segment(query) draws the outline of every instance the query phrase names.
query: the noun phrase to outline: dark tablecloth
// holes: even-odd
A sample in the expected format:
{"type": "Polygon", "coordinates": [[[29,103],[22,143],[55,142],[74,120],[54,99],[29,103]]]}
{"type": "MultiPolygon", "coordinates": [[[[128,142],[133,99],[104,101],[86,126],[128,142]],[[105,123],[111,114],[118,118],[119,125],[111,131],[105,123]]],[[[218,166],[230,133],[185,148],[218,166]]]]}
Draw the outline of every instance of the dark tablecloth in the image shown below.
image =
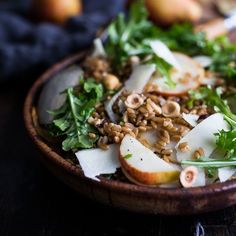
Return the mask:
{"type": "Polygon", "coordinates": [[[104,26],[114,18],[118,13],[124,9],[125,0],[116,0],[111,2],[111,0],[83,0],[83,14],[80,16],[73,17],[67,21],[65,26],[63,27],[48,23],[33,23],[30,17],[30,0],[20,0],[16,1],[0,2],[0,82],[24,74],[30,74],[32,71],[47,67],[66,56],[74,53],[81,49],[88,48],[91,44],[99,27],[104,26]]]}

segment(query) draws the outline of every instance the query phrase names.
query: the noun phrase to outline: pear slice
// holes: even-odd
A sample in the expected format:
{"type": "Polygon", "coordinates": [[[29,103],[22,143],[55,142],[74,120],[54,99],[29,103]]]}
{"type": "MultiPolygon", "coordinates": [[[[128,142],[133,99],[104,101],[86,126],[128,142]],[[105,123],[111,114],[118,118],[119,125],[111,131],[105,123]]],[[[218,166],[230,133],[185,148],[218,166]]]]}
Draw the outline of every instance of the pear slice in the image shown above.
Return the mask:
{"type": "Polygon", "coordinates": [[[215,143],[216,139],[214,134],[223,129],[223,130],[227,130],[229,129],[228,124],[224,119],[223,115],[219,113],[215,113],[204,120],[196,126],[181,139],[177,144],[175,148],[176,148],[177,152],[176,151],[177,160],[181,162],[183,160],[189,160],[192,158],[193,154],[197,149],[202,148],[204,151],[204,155],[205,157],[209,157],[216,147],[215,143]],[[183,152],[178,148],[180,143],[184,143],[186,142],[189,148],[189,151],[185,152],[183,152]]]}
{"type": "Polygon", "coordinates": [[[176,83],[176,87],[169,87],[166,83],[166,78],[164,77],[160,77],[160,75],[157,75],[153,76],[149,82],[150,85],[154,85],[156,87],[155,91],[163,95],[170,96],[180,96],[184,94],[188,93],[189,90],[193,90],[199,87],[200,83],[204,76],[204,71],[202,67],[196,62],[191,58],[183,54],[174,52],[173,54],[180,65],[181,63],[181,70],[176,70],[174,67],[171,71],[170,74],[172,81],[176,83]]]}
{"type": "Polygon", "coordinates": [[[179,177],[180,170],[177,166],[170,164],[166,162],[160,158],[149,149],[143,145],[136,139],[130,135],[126,135],[123,139],[120,146],[120,158],[119,158],[121,165],[122,169],[124,173],[130,181],[140,184],[145,185],[156,185],[170,183],[176,181],[179,177]]]}
{"type": "Polygon", "coordinates": [[[101,174],[112,174],[116,172],[116,169],[120,167],[119,158],[119,148],[117,144],[110,144],[108,150],[103,150],[99,148],[89,149],[82,150],[75,153],[78,160],[83,171],[85,176],[92,179],[99,181],[99,180],[96,176],[100,175],[101,174]]]}

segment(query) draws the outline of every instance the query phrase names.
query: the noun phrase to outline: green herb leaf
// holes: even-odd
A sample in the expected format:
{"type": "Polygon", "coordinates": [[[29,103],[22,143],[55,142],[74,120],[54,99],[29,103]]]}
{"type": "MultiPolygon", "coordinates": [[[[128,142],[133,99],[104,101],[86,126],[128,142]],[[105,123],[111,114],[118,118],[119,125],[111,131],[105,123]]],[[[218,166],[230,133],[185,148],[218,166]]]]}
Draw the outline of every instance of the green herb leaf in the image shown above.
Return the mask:
{"type": "Polygon", "coordinates": [[[206,102],[207,104],[215,109],[215,111],[220,112],[224,114],[228,122],[230,122],[232,126],[236,125],[236,115],[233,114],[228,106],[226,101],[221,98],[221,96],[222,92],[220,87],[216,89],[212,89],[211,87],[201,87],[199,90],[195,91],[190,91],[191,98],[194,100],[202,100],[206,102]]]}
{"type": "Polygon", "coordinates": [[[175,87],[176,86],[175,82],[171,80],[170,76],[170,72],[172,68],[172,66],[161,58],[155,55],[153,55],[152,59],[151,59],[147,62],[155,64],[157,68],[157,69],[164,77],[166,81],[166,84],[171,88],[175,87]]]}
{"type": "Polygon", "coordinates": [[[143,0],[139,0],[134,2],[131,7],[129,15],[126,19],[122,13],[116,18],[109,27],[108,32],[108,41],[105,46],[108,55],[110,55],[116,70],[119,71],[126,63],[131,55],[137,55],[142,58],[153,53],[147,43],[148,41],[158,39],[164,42],[172,50],[182,52],[191,56],[198,55],[206,55],[211,57],[213,61],[210,67],[211,70],[216,72],[226,78],[232,78],[236,77],[236,45],[229,42],[227,36],[223,36],[213,40],[208,40],[205,34],[201,32],[196,33],[193,29],[193,26],[189,24],[176,24],[167,30],[163,30],[162,28],[158,27],[148,20],[148,13],[145,7],[143,0]]]}
{"type": "Polygon", "coordinates": [[[216,138],[216,146],[225,152],[224,160],[218,161],[220,160],[208,159],[201,159],[198,161],[196,161],[196,165],[204,167],[211,167],[218,168],[217,165],[221,167],[225,165],[232,165],[232,159],[236,154],[236,115],[231,112],[230,108],[225,100],[221,98],[222,92],[221,88],[213,89],[209,87],[202,87],[197,91],[191,91],[190,93],[192,100],[203,100],[208,105],[214,108],[216,112],[221,112],[224,116],[226,121],[228,122],[232,129],[228,131],[222,130],[215,134],[216,138]]]}
{"type": "Polygon", "coordinates": [[[132,157],[132,154],[128,154],[124,156],[124,160],[125,158],[126,160],[132,157]]]}
{"type": "Polygon", "coordinates": [[[97,84],[93,79],[84,80],[82,77],[80,84],[78,88],[70,88],[66,90],[66,101],[59,110],[49,112],[54,116],[52,124],[50,126],[50,132],[55,136],[59,136],[66,137],[62,143],[63,150],[67,151],[72,150],[76,150],[80,148],[89,148],[93,147],[98,138],[92,139],[87,135],[91,132],[96,134],[97,132],[95,128],[86,122],[89,117],[94,110],[95,104],[100,101],[103,97],[103,88],[101,84],[97,84]]]}
{"type": "Polygon", "coordinates": [[[236,159],[234,156],[234,158],[218,160],[206,158],[201,158],[197,160],[194,161],[188,160],[181,161],[181,165],[191,165],[203,168],[214,168],[231,167],[236,167],[236,159]]]}

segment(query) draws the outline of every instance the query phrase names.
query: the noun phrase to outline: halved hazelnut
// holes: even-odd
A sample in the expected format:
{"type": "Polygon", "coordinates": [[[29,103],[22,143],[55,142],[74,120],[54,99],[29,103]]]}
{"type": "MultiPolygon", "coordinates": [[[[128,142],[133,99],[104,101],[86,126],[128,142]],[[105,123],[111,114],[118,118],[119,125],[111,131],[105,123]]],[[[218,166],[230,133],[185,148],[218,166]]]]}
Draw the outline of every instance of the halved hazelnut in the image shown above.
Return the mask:
{"type": "Polygon", "coordinates": [[[134,93],[130,95],[129,95],[126,100],[125,103],[126,106],[133,109],[137,109],[138,108],[142,105],[143,105],[144,101],[144,99],[141,95],[134,93]]]}
{"type": "Polygon", "coordinates": [[[183,187],[187,188],[189,187],[193,187],[194,184],[197,178],[198,174],[198,169],[194,166],[189,166],[187,167],[183,170],[181,171],[180,176],[180,183],[181,183],[183,187]]]}
{"type": "Polygon", "coordinates": [[[177,102],[171,101],[167,101],[162,107],[162,114],[166,117],[171,117],[171,118],[175,117],[179,117],[180,115],[180,110],[181,110],[180,106],[177,102]]]}

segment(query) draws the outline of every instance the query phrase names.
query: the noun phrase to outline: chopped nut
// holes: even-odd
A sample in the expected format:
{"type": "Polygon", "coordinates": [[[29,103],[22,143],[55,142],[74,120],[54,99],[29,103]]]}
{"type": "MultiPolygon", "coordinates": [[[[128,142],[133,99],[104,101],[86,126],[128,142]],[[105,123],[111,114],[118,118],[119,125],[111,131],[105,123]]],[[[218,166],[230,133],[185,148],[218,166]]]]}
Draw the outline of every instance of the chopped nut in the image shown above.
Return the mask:
{"type": "Polygon", "coordinates": [[[188,142],[182,142],[184,143],[180,143],[178,146],[178,149],[182,152],[186,152],[190,151],[190,146],[189,148],[188,142]]]}
{"type": "Polygon", "coordinates": [[[147,100],[147,105],[151,106],[152,110],[154,110],[156,114],[160,115],[162,112],[162,110],[160,106],[156,104],[149,98],[147,100]]]}
{"type": "Polygon", "coordinates": [[[115,143],[119,143],[120,142],[120,138],[117,136],[115,136],[114,139],[115,143]]]}
{"type": "Polygon", "coordinates": [[[140,58],[137,56],[131,56],[129,59],[130,64],[133,66],[135,66],[139,64],[140,62],[140,58]]]}
{"type": "Polygon", "coordinates": [[[162,107],[162,114],[166,117],[170,117],[172,118],[180,116],[180,106],[177,102],[171,101],[167,101],[162,107]]]}
{"type": "Polygon", "coordinates": [[[96,138],[96,134],[92,133],[90,133],[88,134],[89,138],[94,139],[96,138]]]}
{"type": "Polygon", "coordinates": [[[182,186],[187,188],[188,187],[193,187],[194,184],[197,178],[198,172],[197,168],[193,166],[189,166],[187,167],[183,170],[181,171],[180,176],[180,182],[182,185],[182,186]]]}
{"type": "Polygon", "coordinates": [[[107,74],[104,78],[102,82],[103,82],[103,83],[106,88],[106,89],[110,90],[114,90],[119,88],[121,84],[119,80],[116,76],[111,74],[107,74]]]}
{"type": "Polygon", "coordinates": [[[137,109],[138,108],[142,105],[143,105],[144,101],[144,98],[138,94],[132,93],[134,94],[129,95],[126,100],[125,103],[126,106],[133,109],[137,109]]]}

